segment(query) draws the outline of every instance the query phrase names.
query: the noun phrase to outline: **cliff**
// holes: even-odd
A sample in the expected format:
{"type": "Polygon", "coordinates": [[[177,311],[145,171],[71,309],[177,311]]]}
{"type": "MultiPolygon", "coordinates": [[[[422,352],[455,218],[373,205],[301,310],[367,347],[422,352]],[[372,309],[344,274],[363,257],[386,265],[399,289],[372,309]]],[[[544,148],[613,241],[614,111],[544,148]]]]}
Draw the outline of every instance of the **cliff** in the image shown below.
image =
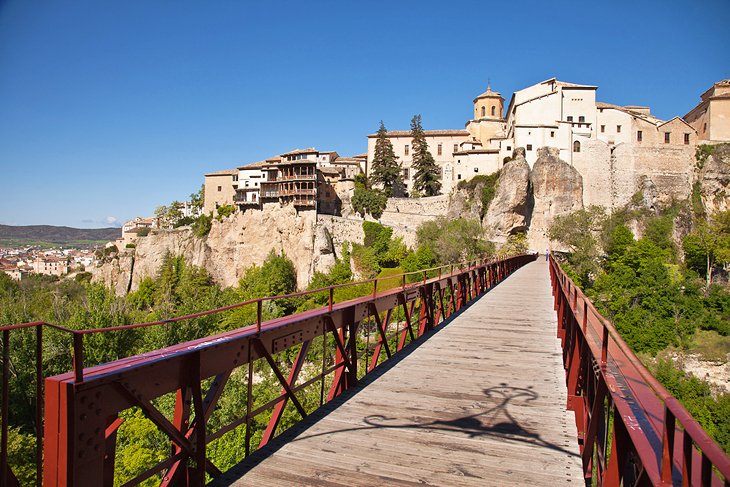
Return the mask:
{"type": "Polygon", "coordinates": [[[214,281],[225,287],[236,285],[248,267],[262,263],[270,252],[285,253],[295,266],[299,286],[306,286],[314,270],[326,271],[334,262],[334,251],[331,238],[325,229],[316,229],[314,212],[302,212],[298,214],[292,206],[271,205],[264,211],[250,211],[235,214],[220,222],[214,220],[209,235],[203,239],[195,236],[190,228],[155,231],[137,241],[136,249],[126,249],[119,257],[90,270],[95,281],[101,281],[115,288],[118,294],[136,290],[144,277],[156,275],[166,253],[183,256],[189,263],[206,269],[214,281]]]}

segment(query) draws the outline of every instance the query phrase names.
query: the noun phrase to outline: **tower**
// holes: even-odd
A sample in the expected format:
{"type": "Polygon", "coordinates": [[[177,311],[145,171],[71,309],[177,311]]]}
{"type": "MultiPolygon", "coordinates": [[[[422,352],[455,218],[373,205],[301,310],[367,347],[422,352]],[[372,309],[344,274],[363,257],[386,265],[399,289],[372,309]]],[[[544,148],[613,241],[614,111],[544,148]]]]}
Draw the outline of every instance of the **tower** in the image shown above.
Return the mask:
{"type": "Polygon", "coordinates": [[[499,142],[494,143],[493,139],[499,138],[504,136],[505,125],[504,112],[504,99],[500,93],[491,90],[491,86],[489,83],[486,91],[473,99],[474,113],[473,119],[466,123],[466,128],[472,138],[481,142],[484,148],[499,148],[499,142]]]}
{"type": "Polygon", "coordinates": [[[474,120],[480,120],[485,119],[490,120],[503,120],[504,104],[504,100],[500,93],[492,91],[489,83],[488,86],[487,91],[479,95],[473,100],[474,106],[474,120]]]}

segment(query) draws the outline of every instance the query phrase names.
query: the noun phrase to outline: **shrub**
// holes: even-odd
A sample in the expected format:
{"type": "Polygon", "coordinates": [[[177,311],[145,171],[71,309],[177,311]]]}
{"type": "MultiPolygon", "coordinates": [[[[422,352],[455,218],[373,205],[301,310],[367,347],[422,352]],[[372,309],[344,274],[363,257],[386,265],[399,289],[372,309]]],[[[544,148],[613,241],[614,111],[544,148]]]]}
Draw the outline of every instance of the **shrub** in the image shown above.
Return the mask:
{"type": "Polygon", "coordinates": [[[236,207],[233,205],[222,205],[217,208],[217,217],[218,221],[222,221],[225,217],[226,218],[232,214],[236,211],[236,207]]]}
{"type": "Polygon", "coordinates": [[[201,214],[196,220],[192,226],[193,233],[200,238],[206,237],[209,233],[211,229],[212,223],[212,216],[203,214],[201,214]]]}
{"type": "Polygon", "coordinates": [[[129,243],[127,244],[126,244],[125,248],[132,249],[136,248],[136,245],[133,243],[129,243]]]}

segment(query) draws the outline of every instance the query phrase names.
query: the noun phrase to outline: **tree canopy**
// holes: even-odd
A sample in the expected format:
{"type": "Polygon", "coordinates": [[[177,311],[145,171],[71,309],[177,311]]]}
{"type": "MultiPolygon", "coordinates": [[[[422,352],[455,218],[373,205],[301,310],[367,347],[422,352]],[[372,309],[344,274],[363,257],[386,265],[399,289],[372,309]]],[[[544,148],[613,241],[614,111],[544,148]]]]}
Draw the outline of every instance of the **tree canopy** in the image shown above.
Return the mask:
{"type": "Polygon", "coordinates": [[[421,116],[419,114],[414,116],[411,122],[411,130],[413,157],[412,167],[415,169],[413,186],[416,191],[426,196],[431,196],[438,195],[441,189],[441,174],[440,170],[428,148],[428,146],[421,123],[421,116]]]}
{"type": "Polygon", "coordinates": [[[370,180],[372,185],[381,184],[386,196],[402,196],[404,192],[402,169],[394,152],[392,144],[387,135],[387,131],[382,120],[381,120],[376,139],[373,159],[370,168],[370,180]]]}

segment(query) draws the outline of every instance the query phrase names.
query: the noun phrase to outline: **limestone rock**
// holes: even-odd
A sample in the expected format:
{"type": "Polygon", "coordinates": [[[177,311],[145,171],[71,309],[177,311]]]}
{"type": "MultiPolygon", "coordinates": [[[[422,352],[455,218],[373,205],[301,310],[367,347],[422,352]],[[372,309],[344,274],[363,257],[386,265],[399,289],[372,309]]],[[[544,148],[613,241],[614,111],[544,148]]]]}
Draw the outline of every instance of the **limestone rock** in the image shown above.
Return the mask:
{"type": "Polygon", "coordinates": [[[327,228],[323,225],[317,225],[315,229],[314,248],[313,257],[311,263],[310,277],[315,272],[320,272],[325,273],[329,271],[336,262],[335,251],[332,238],[327,228]]]}
{"type": "Polygon", "coordinates": [[[699,180],[701,184],[701,196],[707,212],[711,214],[718,211],[724,211],[730,209],[730,144],[720,144],[715,147],[713,154],[708,157],[699,173],[699,180]]]}
{"type": "Polygon", "coordinates": [[[528,243],[532,249],[540,250],[549,247],[550,243],[546,235],[548,228],[556,216],[565,215],[583,208],[582,196],[583,190],[583,184],[582,177],[575,168],[559,158],[559,149],[550,147],[542,147],[537,150],[537,159],[530,174],[534,204],[528,235],[528,243]]]}
{"type": "MultiPolygon", "coordinates": [[[[134,255],[134,262],[131,272],[131,286],[126,286],[124,273],[128,266],[122,262],[111,262],[92,270],[93,279],[114,287],[118,294],[136,290],[143,278],[156,276],[166,253],[183,256],[189,264],[205,268],[215,282],[225,287],[236,285],[249,266],[261,264],[272,250],[277,253],[284,252],[295,266],[298,286],[305,287],[315,267],[311,263],[319,257],[315,249],[315,214],[311,211],[298,213],[292,206],[281,207],[277,204],[268,206],[264,211],[254,210],[234,214],[221,222],[214,220],[209,235],[203,239],[196,237],[188,226],[172,230],[157,230],[138,240],[134,255]]],[[[331,244],[321,243],[319,249],[324,248],[332,257],[331,244]]]]}
{"type": "Polygon", "coordinates": [[[531,208],[530,167],[524,157],[524,151],[513,160],[505,164],[501,171],[497,184],[495,196],[488,208],[483,224],[486,236],[489,240],[501,243],[505,242],[510,234],[527,230],[529,223],[531,208]]]}
{"type": "Polygon", "coordinates": [[[450,219],[463,218],[481,220],[482,205],[481,198],[474,195],[480,195],[484,185],[485,184],[481,183],[475,186],[473,191],[468,191],[464,189],[455,189],[450,196],[446,217],[450,219]]]}

